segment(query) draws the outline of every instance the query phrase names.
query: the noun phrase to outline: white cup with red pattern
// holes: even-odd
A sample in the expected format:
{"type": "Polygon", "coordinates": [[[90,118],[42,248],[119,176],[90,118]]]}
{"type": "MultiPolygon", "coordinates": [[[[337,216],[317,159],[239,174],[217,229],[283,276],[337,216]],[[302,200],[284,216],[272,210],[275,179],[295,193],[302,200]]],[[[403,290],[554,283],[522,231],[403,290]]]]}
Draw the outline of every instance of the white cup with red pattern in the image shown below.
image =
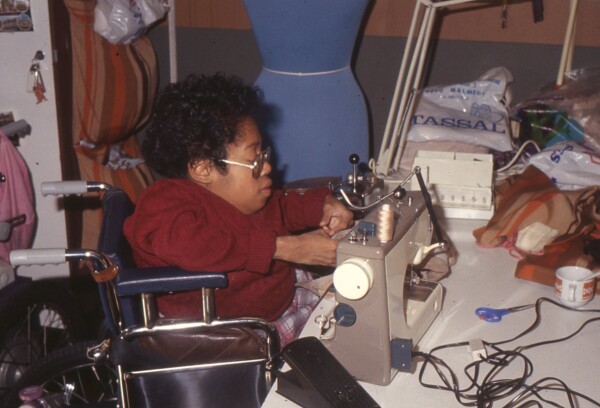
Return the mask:
{"type": "Polygon", "coordinates": [[[589,302],[594,296],[596,283],[596,275],[590,270],[586,268],[578,266],[564,266],[557,269],[555,275],[554,293],[564,305],[574,308],[578,308],[583,306],[589,302]]]}

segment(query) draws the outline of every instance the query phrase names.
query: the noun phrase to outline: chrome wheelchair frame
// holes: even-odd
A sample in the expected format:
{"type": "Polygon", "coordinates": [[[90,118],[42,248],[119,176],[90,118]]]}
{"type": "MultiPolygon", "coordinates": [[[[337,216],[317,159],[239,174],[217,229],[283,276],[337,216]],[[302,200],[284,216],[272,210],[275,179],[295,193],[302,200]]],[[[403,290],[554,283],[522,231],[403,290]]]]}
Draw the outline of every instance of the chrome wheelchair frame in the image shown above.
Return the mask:
{"type": "MultiPolygon", "coordinates": [[[[107,184],[77,181],[44,183],[42,190],[44,194],[81,194],[87,192],[102,191],[103,214],[101,231],[97,249],[35,249],[12,251],[11,258],[12,265],[53,264],[84,261],[91,265],[91,275],[99,287],[105,318],[108,322],[107,339],[86,351],[93,367],[108,366],[116,371],[117,395],[113,398],[101,399],[121,408],[140,407],[151,408],[170,405],[195,406],[230,406],[244,400],[244,406],[260,406],[273,382],[278,366],[279,339],[276,328],[269,322],[259,318],[219,319],[215,308],[214,291],[227,287],[228,281],[226,273],[190,272],[174,267],[136,268],[133,263],[127,242],[122,233],[123,222],[133,211],[134,207],[126,193],[107,184]],[[202,296],[202,316],[200,320],[162,318],[157,311],[154,295],[199,289],[202,296]],[[181,348],[173,352],[167,349],[176,344],[181,348]],[[221,395],[211,396],[208,391],[219,391],[221,395]],[[245,390],[254,395],[244,396],[245,390]],[[236,399],[226,396],[233,393],[236,399]]],[[[65,382],[56,389],[46,389],[48,393],[61,394],[62,403],[71,404],[70,399],[77,395],[76,384],[65,382]]],[[[36,367],[32,367],[16,386],[23,387],[30,381],[36,381],[43,386],[51,381],[35,375],[36,367]]],[[[52,361],[51,355],[40,364],[47,365],[38,372],[53,372],[48,366],[52,361]]],[[[82,399],[77,401],[88,405],[99,401],[82,399]]],[[[79,346],[67,346],[73,350],[79,346]]]]}

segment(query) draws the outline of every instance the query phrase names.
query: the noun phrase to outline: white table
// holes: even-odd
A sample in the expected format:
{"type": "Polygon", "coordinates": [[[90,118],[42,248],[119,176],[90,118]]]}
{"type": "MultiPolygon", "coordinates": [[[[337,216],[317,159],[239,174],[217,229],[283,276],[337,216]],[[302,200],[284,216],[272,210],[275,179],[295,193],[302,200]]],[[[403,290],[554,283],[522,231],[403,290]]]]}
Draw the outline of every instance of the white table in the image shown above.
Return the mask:
{"type": "MultiPolygon", "coordinates": [[[[495,308],[509,307],[533,303],[540,297],[553,298],[553,288],[513,277],[517,259],[510,256],[506,250],[500,248],[484,249],[477,246],[471,233],[474,229],[486,223],[479,220],[447,220],[447,230],[451,240],[458,250],[458,258],[451,275],[441,281],[445,289],[444,302],[441,312],[416,347],[420,351],[427,352],[439,345],[467,341],[478,338],[488,342],[496,342],[512,338],[535,321],[535,309],[530,309],[504,316],[500,323],[489,323],[478,319],[474,312],[477,307],[484,306],[495,308]]],[[[525,351],[525,355],[533,362],[533,374],[527,381],[528,385],[545,377],[557,377],[573,389],[600,402],[600,322],[593,322],[574,338],[560,343],[542,346],[525,351]]],[[[415,374],[398,373],[389,386],[379,386],[360,382],[381,407],[462,407],[452,393],[423,387],[419,382],[418,374],[423,363],[417,361],[415,374]]],[[[564,310],[545,301],[541,307],[542,321],[537,329],[523,338],[501,346],[505,350],[541,341],[564,337],[577,329],[586,319],[600,317],[600,313],[581,313],[564,310]]],[[[473,360],[466,346],[437,353],[455,371],[462,389],[469,384],[462,369],[473,360]]],[[[276,383],[262,406],[267,408],[298,407],[278,393],[276,383]]],[[[564,407],[569,406],[563,392],[545,392],[541,394],[564,407]]],[[[332,299],[325,297],[312,315],[325,314],[334,307],[332,299]]],[[[312,316],[301,336],[318,336],[318,328],[312,316]]],[[[519,376],[521,364],[505,369],[503,376],[511,378],[519,376]]],[[[600,309],[600,296],[596,296],[584,309],[600,309]]],[[[437,382],[431,366],[425,378],[427,382],[437,382]]],[[[514,396],[494,403],[494,407],[502,407],[514,396]]],[[[579,408],[596,406],[581,399],[579,408]]]]}

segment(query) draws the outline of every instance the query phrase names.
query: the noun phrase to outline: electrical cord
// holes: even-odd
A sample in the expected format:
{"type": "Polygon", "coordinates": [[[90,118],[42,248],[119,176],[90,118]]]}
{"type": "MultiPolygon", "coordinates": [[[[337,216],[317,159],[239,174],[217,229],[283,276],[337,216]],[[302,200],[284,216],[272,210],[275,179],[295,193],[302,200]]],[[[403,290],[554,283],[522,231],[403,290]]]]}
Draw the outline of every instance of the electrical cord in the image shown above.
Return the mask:
{"type": "Polygon", "coordinates": [[[519,148],[511,160],[507,164],[500,168],[495,171],[495,182],[498,183],[503,180],[511,176],[515,175],[522,174],[527,166],[529,165],[526,160],[522,160],[518,164],[517,162],[521,157],[525,150],[528,145],[533,145],[535,149],[538,153],[542,151],[538,144],[532,140],[526,140],[519,148]]]}
{"type": "MultiPolygon", "coordinates": [[[[523,331],[512,338],[500,342],[490,343],[486,343],[486,345],[496,346],[512,342],[522,337],[531,332],[541,324],[541,304],[544,302],[548,302],[556,306],[570,311],[582,313],[600,313],[600,309],[581,309],[571,308],[549,298],[542,297],[537,299],[535,306],[536,317],[533,323],[523,331]]],[[[582,327],[570,335],[560,339],[553,340],[537,343],[527,346],[521,346],[522,349],[537,347],[538,345],[542,345],[554,343],[566,340],[574,336],[582,330],[584,326],[591,322],[600,320],[600,318],[594,318],[584,322],[582,327]]]]}
{"type": "Polygon", "coordinates": [[[600,317],[588,319],[577,329],[566,336],[520,346],[512,350],[503,350],[500,346],[517,340],[532,332],[538,327],[542,320],[541,305],[546,302],[571,311],[583,313],[600,313],[600,309],[574,309],[547,298],[543,297],[534,302],[536,317],[532,324],[512,338],[497,342],[482,342],[495,352],[486,356],[480,355],[481,359],[465,366],[464,373],[469,382],[465,388],[461,389],[457,375],[443,359],[434,354],[444,350],[467,346],[469,342],[452,343],[435,347],[428,352],[413,352],[414,357],[424,359],[419,374],[419,382],[424,387],[453,393],[456,399],[461,405],[469,407],[488,408],[493,406],[494,402],[507,398],[517,393],[503,408],[519,408],[542,407],[540,401],[549,406],[560,407],[564,406],[542,396],[540,391],[552,391],[565,393],[570,408],[578,407],[577,398],[584,400],[595,406],[600,407],[600,402],[584,394],[571,389],[560,379],[553,377],[545,377],[531,384],[526,384],[533,372],[533,362],[522,352],[533,348],[565,341],[574,337],[591,323],[600,321],[600,317]],[[521,374],[513,378],[498,378],[501,371],[510,365],[516,364],[521,364],[521,374]],[[428,367],[433,367],[441,384],[428,383],[423,380],[428,367]]]}
{"type": "MultiPolygon", "coordinates": [[[[512,400],[509,404],[504,407],[511,408],[516,406],[515,404],[519,402],[530,394],[534,395],[539,399],[548,404],[559,407],[563,407],[561,405],[542,397],[538,391],[542,390],[549,391],[562,391],[566,393],[569,401],[570,406],[578,406],[574,398],[575,396],[584,399],[593,404],[598,405],[598,403],[585,395],[570,389],[562,380],[554,377],[546,377],[539,380],[531,386],[524,385],[525,390],[524,390],[512,400]],[[545,386],[540,386],[539,384],[549,381],[556,381],[561,387],[545,386]]],[[[528,404],[534,401],[526,401],[528,404]]],[[[521,405],[520,407],[527,406],[529,405],[521,405]]]]}
{"type": "Polygon", "coordinates": [[[525,148],[529,145],[533,145],[537,151],[538,153],[542,150],[541,149],[537,143],[532,140],[528,140],[522,144],[508,164],[497,170],[498,173],[501,173],[507,170],[511,167],[513,166],[523,153],[525,148]]]}

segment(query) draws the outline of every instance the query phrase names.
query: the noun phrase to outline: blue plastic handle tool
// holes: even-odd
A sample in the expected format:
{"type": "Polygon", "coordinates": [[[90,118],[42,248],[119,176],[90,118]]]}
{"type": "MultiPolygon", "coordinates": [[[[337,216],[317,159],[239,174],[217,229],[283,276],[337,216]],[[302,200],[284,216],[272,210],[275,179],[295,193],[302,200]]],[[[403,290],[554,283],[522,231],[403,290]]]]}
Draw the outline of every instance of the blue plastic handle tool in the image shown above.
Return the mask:
{"type": "Polygon", "coordinates": [[[503,316],[511,312],[507,309],[496,309],[484,307],[479,307],[481,308],[476,309],[475,313],[479,318],[488,322],[500,322],[503,316]]]}
{"type": "Polygon", "coordinates": [[[500,322],[503,316],[510,313],[532,308],[534,304],[520,306],[514,307],[501,309],[497,309],[485,307],[481,307],[476,309],[475,313],[479,318],[488,322],[500,322]]]}

